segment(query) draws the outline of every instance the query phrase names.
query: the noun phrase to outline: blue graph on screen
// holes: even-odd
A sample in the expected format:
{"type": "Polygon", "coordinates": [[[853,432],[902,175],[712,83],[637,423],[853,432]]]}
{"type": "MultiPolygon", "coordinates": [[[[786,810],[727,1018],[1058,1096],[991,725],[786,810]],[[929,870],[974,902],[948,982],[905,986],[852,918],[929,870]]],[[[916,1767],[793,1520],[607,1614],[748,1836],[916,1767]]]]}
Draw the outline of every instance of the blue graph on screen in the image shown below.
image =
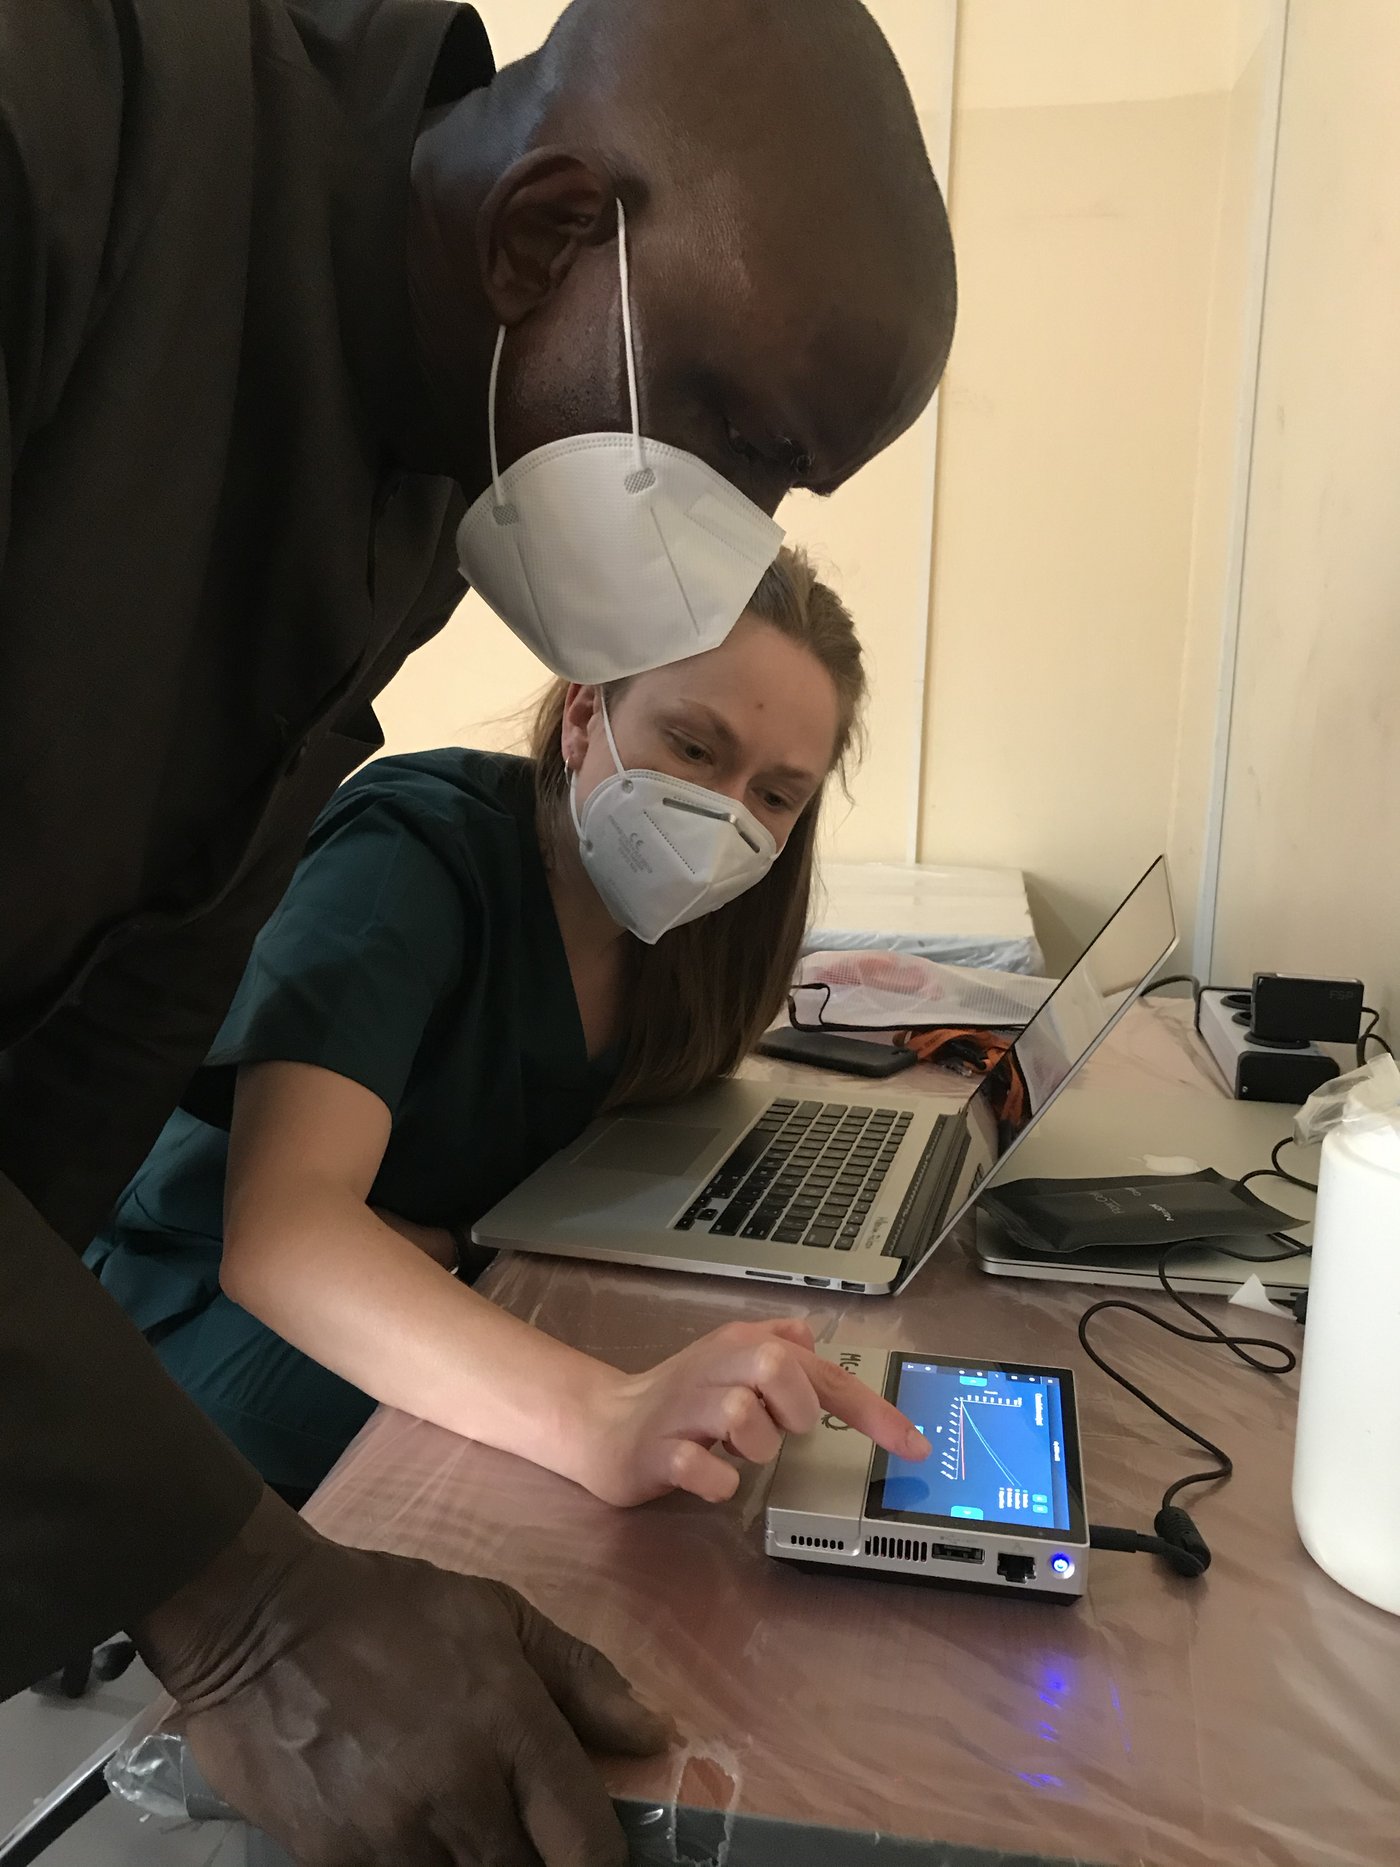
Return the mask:
{"type": "Polygon", "coordinates": [[[926,1464],[917,1464],[894,1457],[888,1458],[881,1502],[885,1509],[973,1522],[982,1521],[1064,1530],[1069,1524],[1059,1383],[1055,1378],[1013,1374],[1000,1370],[973,1370],[907,1361],[903,1367],[896,1403],[925,1433],[935,1448],[926,1464]]]}

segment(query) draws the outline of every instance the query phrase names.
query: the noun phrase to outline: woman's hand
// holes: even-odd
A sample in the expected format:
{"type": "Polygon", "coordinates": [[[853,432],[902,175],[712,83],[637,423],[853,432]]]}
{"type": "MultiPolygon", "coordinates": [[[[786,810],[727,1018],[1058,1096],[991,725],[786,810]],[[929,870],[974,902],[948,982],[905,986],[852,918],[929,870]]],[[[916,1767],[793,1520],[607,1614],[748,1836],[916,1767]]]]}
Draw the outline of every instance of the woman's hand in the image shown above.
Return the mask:
{"type": "Polygon", "coordinates": [[[785,1432],[807,1433],[827,1414],[834,1414],[890,1452],[917,1461],[929,1456],[930,1444],[898,1410],[853,1375],[816,1355],[810,1329],[794,1319],[764,1323],[727,1325],[639,1376],[618,1374],[594,1391],[577,1423],[582,1436],[577,1458],[569,1461],[569,1472],[604,1502],[630,1507],[679,1489],[714,1503],[729,1499],[738,1488],[738,1472],[711,1449],[718,1444],[741,1459],[761,1464],[776,1458],[785,1432]]]}

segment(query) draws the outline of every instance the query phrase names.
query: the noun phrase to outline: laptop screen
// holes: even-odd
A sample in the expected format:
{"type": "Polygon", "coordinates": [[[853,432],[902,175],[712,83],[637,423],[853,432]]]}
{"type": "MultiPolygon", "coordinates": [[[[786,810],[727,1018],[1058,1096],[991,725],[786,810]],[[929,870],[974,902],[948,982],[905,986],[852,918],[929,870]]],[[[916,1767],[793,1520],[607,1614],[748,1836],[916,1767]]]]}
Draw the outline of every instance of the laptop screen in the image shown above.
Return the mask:
{"type": "Polygon", "coordinates": [[[977,1177],[967,1198],[948,1214],[931,1245],[937,1243],[965,1213],[980,1187],[988,1182],[1029,1129],[1108,1034],[1176,945],[1177,932],[1165,858],[1158,859],[1019,1035],[1004,1058],[984,1078],[966,1106],[966,1120],[990,1160],[977,1177]]]}

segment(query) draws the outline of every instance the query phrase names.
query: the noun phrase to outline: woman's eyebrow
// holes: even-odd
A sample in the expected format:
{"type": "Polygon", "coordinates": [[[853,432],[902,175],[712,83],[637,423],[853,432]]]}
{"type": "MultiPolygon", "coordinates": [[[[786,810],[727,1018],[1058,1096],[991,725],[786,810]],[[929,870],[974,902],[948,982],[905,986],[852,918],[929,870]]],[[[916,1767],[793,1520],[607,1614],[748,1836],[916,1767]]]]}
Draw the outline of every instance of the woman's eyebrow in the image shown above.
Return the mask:
{"type": "Polygon", "coordinates": [[[737,734],[722,716],[702,701],[681,698],[677,704],[679,711],[703,721],[704,725],[727,752],[733,753],[741,749],[737,734]]]}
{"type": "Polygon", "coordinates": [[[763,775],[768,778],[792,783],[800,787],[815,790],[822,781],[818,776],[800,767],[784,764],[766,768],[763,775]]]}
{"type": "MultiPolygon", "coordinates": [[[[680,711],[687,715],[698,717],[727,753],[734,755],[742,750],[739,738],[727,721],[706,703],[696,700],[682,699],[677,704],[680,711]]],[[[821,783],[821,777],[798,766],[782,763],[764,769],[763,776],[772,780],[788,782],[814,791],[821,783]]]]}

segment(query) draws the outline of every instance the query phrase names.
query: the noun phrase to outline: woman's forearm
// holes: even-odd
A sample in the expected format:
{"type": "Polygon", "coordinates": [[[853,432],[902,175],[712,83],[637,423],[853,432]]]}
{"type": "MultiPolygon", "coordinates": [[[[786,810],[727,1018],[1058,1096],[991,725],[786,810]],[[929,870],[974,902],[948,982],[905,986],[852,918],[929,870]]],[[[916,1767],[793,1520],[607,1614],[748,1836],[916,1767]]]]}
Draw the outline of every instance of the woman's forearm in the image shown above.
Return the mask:
{"type": "Polygon", "coordinates": [[[580,1475],[593,1419],[619,1378],[616,1371],[520,1322],[450,1276],[425,1250],[337,1187],[318,1188],[301,1183],[231,1211],[225,1250],[224,1287],[230,1296],[296,1347],[376,1399],[483,1443],[518,1454],[569,1476],[580,1475]]]}

